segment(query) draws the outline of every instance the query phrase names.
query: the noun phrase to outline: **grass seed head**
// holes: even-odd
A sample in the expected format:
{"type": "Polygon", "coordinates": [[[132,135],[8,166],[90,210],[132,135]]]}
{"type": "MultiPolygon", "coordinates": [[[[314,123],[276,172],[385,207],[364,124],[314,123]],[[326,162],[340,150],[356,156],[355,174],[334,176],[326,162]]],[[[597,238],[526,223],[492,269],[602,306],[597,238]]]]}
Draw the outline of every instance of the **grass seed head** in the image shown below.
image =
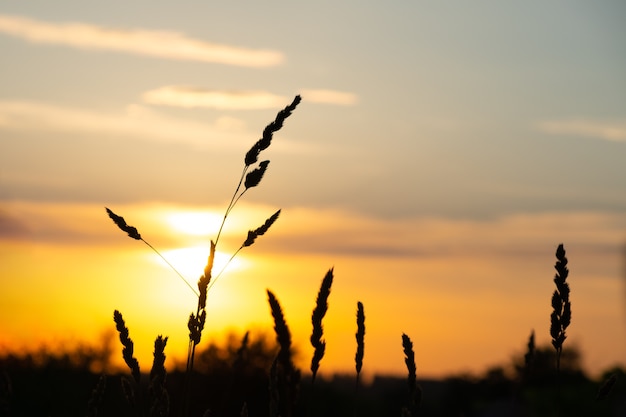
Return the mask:
{"type": "Polygon", "coordinates": [[[142,240],[141,236],[135,227],[127,225],[127,224],[123,217],[117,215],[108,208],[105,208],[109,216],[120,229],[128,234],[128,236],[134,239],[138,240],[142,240]]]}
{"type": "Polygon", "coordinates": [[[134,344],[129,335],[129,331],[125,324],[122,314],[118,310],[114,310],[114,321],[116,325],[116,328],[119,334],[120,340],[123,346],[122,355],[125,362],[131,371],[132,374],[135,381],[139,384],[140,378],[140,370],[138,360],[133,356],[134,350],[134,344]]]}
{"type": "Polygon", "coordinates": [[[257,162],[260,152],[266,149],[270,146],[273,134],[275,132],[281,129],[286,118],[290,116],[293,111],[301,101],[301,98],[298,94],[291,103],[278,113],[274,121],[267,125],[263,132],[262,138],[257,141],[246,154],[244,160],[246,166],[249,166],[257,162]]]}
{"type": "Polygon", "coordinates": [[[357,349],[355,357],[355,366],[357,374],[360,374],[362,368],[364,355],[364,346],[365,326],[365,322],[364,307],[360,300],[357,304],[357,331],[355,335],[357,344],[357,349]]]}
{"type": "Polygon", "coordinates": [[[160,335],[156,339],[154,345],[154,357],[153,364],[150,375],[150,383],[149,390],[151,398],[150,411],[150,416],[161,417],[165,417],[169,415],[169,395],[165,387],[166,374],[166,370],[164,365],[166,357],[164,351],[168,338],[160,335]]]}
{"type": "Polygon", "coordinates": [[[267,289],[268,300],[270,305],[271,313],[274,319],[274,328],[276,335],[276,339],[279,345],[280,349],[278,356],[279,363],[283,366],[284,369],[289,369],[292,367],[291,358],[291,335],[283,314],[279,301],[271,291],[267,289]]]}
{"type": "Polygon", "coordinates": [[[258,167],[251,171],[247,173],[245,178],[244,185],[246,189],[255,187],[259,184],[263,177],[266,171],[270,161],[266,160],[261,162],[260,162],[258,167]]]}
{"type": "Polygon", "coordinates": [[[264,235],[275,222],[280,215],[281,211],[280,209],[276,212],[265,221],[263,225],[254,230],[249,230],[247,238],[242,245],[242,248],[245,247],[251,246],[255,241],[258,236],[264,235]]]}
{"type": "Polygon", "coordinates": [[[408,373],[407,381],[408,385],[409,395],[410,409],[416,409],[421,403],[422,392],[421,387],[418,386],[416,382],[416,366],[414,357],[413,344],[410,338],[406,334],[402,334],[402,343],[405,356],[405,362],[408,373]]]}
{"type": "Polygon", "coordinates": [[[316,305],[312,314],[312,325],[313,329],[310,339],[311,344],[314,348],[314,352],[311,363],[312,379],[315,380],[316,374],[320,363],[325,353],[325,349],[326,345],[325,340],[322,339],[323,335],[323,328],[322,321],[328,309],[328,298],[330,294],[333,278],[333,268],[331,268],[324,277],[316,300],[316,305]]]}
{"type": "Polygon", "coordinates": [[[551,304],[553,309],[551,316],[550,334],[552,338],[552,344],[559,354],[562,350],[563,343],[566,339],[566,330],[571,322],[571,306],[569,298],[570,290],[569,286],[566,280],[569,274],[567,266],[568,261],[566,257],[566,253],[562,243],[556,249],[556,255],[557,261],[555,265],[556,273],[554,279],[556,289],[552,295],[551,304]]]}
{"type": "Polygon", "coordinates": [[[525,368],[525,373],[527,374],[529,373],[534,359],[535,349],[535,333],[532,329],[527,345],[527,351],[524,356],[525,368]]]}

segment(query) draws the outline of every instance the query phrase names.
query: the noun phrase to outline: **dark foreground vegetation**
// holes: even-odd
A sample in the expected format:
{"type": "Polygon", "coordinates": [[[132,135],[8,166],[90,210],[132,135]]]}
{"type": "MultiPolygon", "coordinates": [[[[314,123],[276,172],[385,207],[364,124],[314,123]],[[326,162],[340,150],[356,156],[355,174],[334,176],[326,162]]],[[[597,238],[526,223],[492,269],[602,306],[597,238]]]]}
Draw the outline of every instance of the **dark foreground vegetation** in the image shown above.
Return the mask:
{"type": "MultiPolygon", "coordinates": [[[[626,416],[626,377],[621,369],[608,370],[604,379],[597,381],[591,380],[581,369],[579,351],[563,349],[560,374],[560,395],[555,391],[558,385],[554,349],[548,346],[535,350],[532,367],[526,369],[523,356],[510,363],[493,368],[480,375],[459,375],[436,380],[417,380],[422,392],[421,402],[414,415],[424,416],[557,416],[557,394],[563,416],[626,416]],[[618,377],[609,394],[597,399],[602,385],[611,374],[618,377]]],[[[93,398],[103,374],[93,369],[111,369],[111,349],[83,348],[61,353],[41,351],[24,354],[6,354],[0,358],[0,415],[20,417],[33,416],[130,416],[151,415],[149,410],[140,411],[127,400],[121,382],[129,373],[108,372],[99,398],[93,398]],[[94,401],[98,403],[96,415],[90,411],[94,401]]],[[[189,416],[241,416],[244,405],[249,416],[270,416],[269,372],[278,347],[262,338],[247,341],[244,348],[231,337],[231,343],[224,346],[210,344],[198,353],[190,391],[189,416]]],[[[401,376],[379,376],[355,389],[355,375],[337,375],[329,379],[319,375],[312,387],[310,376],[301,378],[295,416],[400,416],[402,408],[408,404],[407,379],[401,376]]],[[[169,394],[171,415],[175,417],[182,404],[178,402],[183,396],[185,369],[167,373],[166,388],[169,394]]],[[[144,375],[145,386],[138,392],[149,393],[148,375],[144,375]]]]}
{"type": "MultiPolygon", "coordinates": [[[[566,252],[562,243],[557,250],[549,330],[552,346],[535,348],[533,331],[528,340],[526,354],[509,364],[494,368],[479,376],[456,376],[434,381],[419,379],[416,363],[428,358],[416,358],[410,336],[403,334],[389,341],[389,349],[403,348],[407,377],[377,377],[367,385],[360,378],[366,344],[365,306],[357,301],[355,332],[355,374],[327,379],[317,374],[325,352],[323,325],[334,276],[333,269],[328,270],[322,281],[312,314],[310,343],[313,349],[309,374],[303,375],[294,362],[291,334],[278,299],[272,291],[266,290],[273,322],[276,344],[245,336],[223,348],[206,342],[200,345],[206,322],[207,293],[224,271],[213,271],[213,262],[223,228],[230,213],[244,194],[258,186],[269,166],[269,160],[259,161],[259,156],[270,146],[273,136],[301,102],[297,95],[263,131],[262,136],[244,156],[244,166],[238,184],[226,210],[217,236],[211,242],[207,263],[196,288],[174,269],[179,277],[197,297],[198,301],[188,320],[189,338],[187,361],[175,369],[165,370],[166,337],[158,336],[154,343],[154,360],[149,374],[142,372],[134,355],[133,342],[121,312],[114,310],[113,318],[122,348],[121,355],[129,371],[111,371],[112,346],[104,342],[99,348],[81,348],[54,354],[47,352],[8,354],[0,358],[0,416],[133,416],[137,417],[196,416],[284,417],[381,416],[626,416],[626,386],[623,369],[611,370],[599,381],[590,380],[581,369],[579,352],[563,344],[572,318],[566,252]]],[[[121,216],[106,207],[106,212],[116,226],[131,238],[144,243],[161,257],[161,253],[121,216]]],[[[254,244],[279,218],[281,210],[277,210],[260,226],[250,231],[238,250],[232,256],[254,244]]]]}

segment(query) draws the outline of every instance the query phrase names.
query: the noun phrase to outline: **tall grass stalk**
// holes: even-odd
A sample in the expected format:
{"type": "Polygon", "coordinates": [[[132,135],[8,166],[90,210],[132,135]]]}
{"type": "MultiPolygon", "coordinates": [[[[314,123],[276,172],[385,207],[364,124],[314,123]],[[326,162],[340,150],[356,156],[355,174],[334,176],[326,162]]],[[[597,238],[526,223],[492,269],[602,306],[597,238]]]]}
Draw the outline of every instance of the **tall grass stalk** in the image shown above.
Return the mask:
{"type": "Polygon", "coordinates": [[[166,357],[164,351],[169,337],[162,337],[160,334],[156,339],[154,345],[153,365],[150,374],[150,380],[149,391],[151,402],[149,415],[152,417],[166,417],[169,415],[170,405],[169,395],[165,387],[166,375],[166,370],[164,365],[166,357]]]}
{"type": "Polygon", "coordinates": [[[402,344],[405,357],[405,362],[408,373],[407,380],[409,399],[409,405],[403,409],[402,414],[409,416],[415,415],[420,404],[422,395],[421,389],[416,382],[416,367],[412,341],[408,335],[402,333],[402,344]]]}
{"type": "Polygon", "coordinates": [[[527,350],[524,356],[524,367],[523,376],[527,379],[530,375],[532,369],[535,353],[535,332],[536,331],[532,330],[527,344],[527,350]]]}
{"type": "Polygon", "coordinates": [[[551,319],[550,334],[552,338],[552,344],[556,350],[557,389],[557,400],[560,407],[561,386],[560,379],[560,361],[564,342],[566,338],[566,330],[571,321],[571,307],[569,298],[570,290],[569,286],[566,280],[569,274],[567,266],[568,262],[563,244],[560,244],[556,251],[556,255],[557,261],[555,265],[556,273],[554,279],[556,289],[553,294],[551,302],[553,310],[551,314],[551,319]]]}
{"type": "Polygon", "coordinates": [[[312,384],[314,384],[317,372],[321,361],[325,353],[326,342],[323,338],[323,328],[322,321],[328,309],[328,297],[329,297],[333,280],[333,267],[326,274],[322,281],[316,301],[316,305],[312,313],[312,333],[310,337],[310,342],[314,349],[314,353],[312,358],[310,367],[312,374],[312,384]]]}
{"type": "Polygon", "coordinates": [[[355,415],[358,415],[358,404],[360,380],[360,376],[363,364],[364,352],[365,323],[364,305],[359,300],[357,303],[357,310],[356,317],[357,331],[355,335],[357,347],[355,357],[355,368],[356,372],[355,385],[355,415]]]}
{"type": "Polygon", "coordinates": [[[274,133],[281,129],[286,118],[290,116],[302,99],[298,94],[291,103],[278,113],[274,121],[268,124],[265,128],[261,137],[250,149],[246,154],[244,160],[244,167],[237,186],[227,207],[216,238],[217,245],[227,218],[229,214],[237,202],[244,194],[248,189],[258,185],[264,174],[270,161],[262,161],[255,170],[248,172],[251,166],[258,161],[259,154],[270,146],[274,133]],[[244,185],[244,190],[240,192],[242,184],[244,185]]]}
{"type": "MultiPolygon", "coordinates": [[[[186,372],[186,385],[185,389],[186,397],[183,403],[183,416],[187,415],[189,396],[190,380],[193,369],[195,350],[200,341],[206,318],[206,297],[211,282],[215,252],[218,243],[228,216],[236,204],[249,189],[258,186],[268,167],[269,161],[261,161],[257,167],[251,170],[252,165],[257,163],[259,154],[270,146],[274,133],[282,128],[284,122],[301,101],[301,97],[297,95],[291,103],[278,113],[274,121],[268,124],[264,130],[261,138],[249,149],[244,158],[244,167],[237,186],[227,207],[215,240],[211,242],[209,258],[203,274],[198,281],[199,296],[197,309],[195,314],[191,314],[188,323],[188,327],[190,331],[186,372]]],[[[280,210],[267,219],[264,225],[248,233],[247,238],[235,254],[245,247],[252,245],[257,237],[264,234],[280,215],[280,210]]]]}
{"type": "Polygon", "coordinates": [[[123,347],[122,355],[125,362],[131,371],[131,374],[138,387],[140,381],[140,369],[138,361],[134,356],[134,343],[130,337],[128,328],[126,326],[122,314],[117,310],[115,310],[113,318],[116,325],[116,329],[118,332],[120,341],[123,347]]]}
{"type": "MultiPolygon", "coordinates": [[[[165,387],[166,371],[164,364],[166,356],[164,352],[168,338],[160,335],[156,338],[154,345],[153,364],[150,373],[150,382],[148,388],[150,401],[147,405],[143,403],[143,396],[141,388],[141,374],[139,364],[134,355],[134,345],[122,315],[119,311],[115,310],[113,316],[122,346],[122,355],[125,362],[131,371],[134,383],[131,384],[129,380],[123,376],[121,379],[122,391],[129,405],[134,408],[139,416],[145,415],[146,409],[150,417],[165,417],[169,415],[169,395],[165,387]]],[[[97,398],[99,392],[104,390],[104,382],[102,378],[91,397],[97,398]]],[[[91,406],[95,401],[89,400],[89,415],[96,415],[98,411],[91,406]]]]}
{"type": "MultiPolygon", "coordinates": [[[[131,383],[124,375],[121,379],[123,393],[128,403],[132,409],[143,404],[141,400],[142,396],[140,386],[140,376],[141,376],[139,364],[137,360],[134,356],[134,344],[129,335],[129,331],[125,324],[122,314],[116,309],[113,316],[122,346],[123,346],[122,353],[123,358],[130,370],[134,383],[131,383]]],[[[137,415],[142,415],[140,407],[137,415]]]]}
{"type": "Polygon", "coordinates": [[[285,417],[291,417],[295,412],[298,396],[300,378],[300,374],[293,364],[292,355],[292,345],[291,334],[286,322],[279,302],[275,295],[269,290],[267,290],[268,300],[272,316],[274,320],[274,328],[276,336],[276,340],[279,346],[279,351],[272,366],[270,377],[270,416],[279,415],[285,417]]]}
{"type": "Polygon", "coordinates": [[[257,164],[260,153],[270,146],[274,133],[281,129],[286,118],[290,116],[300,102],[301,98],[298,94],[291,103],[278,113],[275,119],[266,126],[260,139],[249,149],[244,158],[244,167],[236,188],[226,209],[215,240],[211,240],[208,260],[203,273],[197,284],[198,290],[194,289],[184,277],[153,246],[143,239],[136,228],[127,224],[123,217],[119,216],[106,207],[108,215],[122,231],[126,232],[130,238],[142,241],[161,257],[176,273],[194,293],[199,298],[195,313],[191,313],[188,321],[189,339],[186,367],[185,394],[182,404],[181,416],[186,416],[188,411],[190,380],[193,369],[196,347],[200,342],[206,319],[206,303],[208,291],[236,255],[245,247],[251,246],[258,236],[264,235],[280,215],[280,209],[267,219],[263,225],[256,229],[249,231],[247,238],[212,282],[213,268],[216,249],[223,231],[227,218],[237,203],[247,191],[259,185],[269,165],[269,160],[262,161],[257,164]]]}

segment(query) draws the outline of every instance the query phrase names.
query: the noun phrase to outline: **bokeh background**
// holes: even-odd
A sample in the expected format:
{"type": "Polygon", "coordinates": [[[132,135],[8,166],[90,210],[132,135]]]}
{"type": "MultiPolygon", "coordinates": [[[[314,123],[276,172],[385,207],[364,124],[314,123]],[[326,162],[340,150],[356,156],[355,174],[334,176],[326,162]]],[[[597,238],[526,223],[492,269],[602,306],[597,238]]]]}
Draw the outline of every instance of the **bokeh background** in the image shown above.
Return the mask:
{"type": "Polygon", "coordinates": [[[209,293],[208,339],[217,340],[229,332],[272,332],[265,291],[270,288],[281,301],[304,367],[310,360],[310,316],[320,282],[331,266],[336,273],[324,329],[328,349],[320,370],[321,374],[353,370],[356,302],[364,302],[366,318],[365,375],[404,373],[401,334],[408,333],[414,342],[418,374],[431,376],[480,371],[522,353],[533,328],[539,344],[548,344],[556,246],[563,242],[570,261],[573,317],[566,342],[582,351],[584,368],[593,375],[625,360],[626,157],[626,5],[623,1],[429,2],[316,1],[286,2],[111,1],[99,3],[61,0],[53,2],[0,2],[0,349],[20,351],[42,346],[54,349],[100,339],[113,328],[112,310],[122,310],[142,364],[149,364],[155,335],[169,335],[168,360],[185,358],[187,342],[186,322],[196,303],[194,293],[146,246],[123,235],[106,216],[105,205],[124,217],[192,283],[198,279],[243,165],[243,156],[270,120],[299,93],[303,101],[262,156],[272,161],[260,187],[249,191],[229,217],[218,251],[221,266],[253,230],[280,207],[283,213],[269,233],[238,255],[209,293]]]}

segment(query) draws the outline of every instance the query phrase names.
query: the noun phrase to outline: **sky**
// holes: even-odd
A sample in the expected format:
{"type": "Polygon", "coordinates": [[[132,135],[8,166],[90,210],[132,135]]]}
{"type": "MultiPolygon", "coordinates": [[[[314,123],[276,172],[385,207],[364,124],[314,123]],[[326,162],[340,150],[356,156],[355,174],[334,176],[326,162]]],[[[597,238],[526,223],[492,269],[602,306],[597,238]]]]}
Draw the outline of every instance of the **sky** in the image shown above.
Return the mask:
{"type": "Polygon", "coordinates": [[[187,319],[196,306],[195,295],[149,247],[125,236],[107,217],[104,206],[122,216],[193,284],[198,278],[244,165],[243,156],[275,115],[299,93],[303,100],[260,157],[272,161],[260,185],[248,191],[229,215],[217,250],[220,269],[253,229],[280,208],[280,218],[264,236],[238,254],[209,292],[206,340],[219,340],[228,332],[272,335],[267,288],[279,298],[299,354],[299,362],[306,370],[312,354],[310,317],[321,280],[331,267],[335,276],[324,326],[327,349],[320,373],[354,372],[356,302],[364,303],[366,328],[364,374],[403,374],[402,333],[412,337],[419,377],[478,372],[520,356],[533,329],[539,345],[548,345],[556,246],[563,242],[569,262],[573,320],[565,344],[581,349],[585,369],[594,376],[614,364],[626,365],[626,43],[626,5],[622,0],[497,2],[349,1],[287,2],[113,1],[102,3],[61,0],[53,2],[0,2],[0,318],[0,349],[22,349],[99,340],[113,328],[113,310],[123,312],[142,367],[149,367],[154,337],[167,334],[169,362],[186,355],[187,319]]]}

